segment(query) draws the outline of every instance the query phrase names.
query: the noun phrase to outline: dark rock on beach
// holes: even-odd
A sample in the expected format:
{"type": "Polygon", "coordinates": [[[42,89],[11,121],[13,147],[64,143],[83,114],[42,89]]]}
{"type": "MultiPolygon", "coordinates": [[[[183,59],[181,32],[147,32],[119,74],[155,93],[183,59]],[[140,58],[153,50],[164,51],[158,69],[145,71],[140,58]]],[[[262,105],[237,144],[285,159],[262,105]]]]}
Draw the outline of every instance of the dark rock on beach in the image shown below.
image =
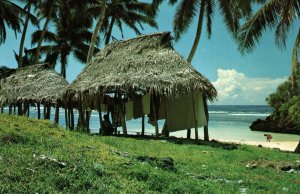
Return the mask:
{"type": "Polygon", "coordinates": [[[259,119],[255,121],[251,124],[250,129],[253,131],[261,131],[270,132],[283,133],[296,134],[300,134],[300,126],[287,120],[286,121],[282,120],[277,120],[271,119],[270,115],[269,117],[268,117],[264,120],[259,119]]]}

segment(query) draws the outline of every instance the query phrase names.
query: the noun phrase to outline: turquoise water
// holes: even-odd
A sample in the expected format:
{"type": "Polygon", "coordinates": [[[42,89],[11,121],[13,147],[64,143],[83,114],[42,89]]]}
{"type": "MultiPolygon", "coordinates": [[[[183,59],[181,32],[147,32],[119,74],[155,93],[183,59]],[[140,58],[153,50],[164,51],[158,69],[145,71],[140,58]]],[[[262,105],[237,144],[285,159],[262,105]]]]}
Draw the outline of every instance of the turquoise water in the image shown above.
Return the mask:
{"type": "MultiPolygon", "coordinates": [[[[209,124],[209,134],[211,139],[239,140],[252,141],[265,141],[264,132],[255,132],[250,130],[249,127],[254,120],[259,119],[263,119],[267,117],[273,110],[268,106],[232,106],[210,105],[209,108],[210,117],[209,124]]],[[[300,141],[300,135],[294,135],[274,133],[270,133],[273,137],[273,141],[300,141]]],[[[141,132],[141,118],[136,120],[132,120],[127,122],[128,133],[135,134],[138,132],[141,132]]],[[[99,133],[99,116],[97,112],[93,112],[91,117],[90,126],[92,133],[99,133]]],[[[155,133],[154,127],[150,125],[146,122],[146,134],[150,135],[155,133]]],[[[186,137],[186,131],[181,131],[169,134],[172,136],[182,137],[186,137]]],[[[65,126],[64,115],[64,111],[62,108],[60,111],[60,119],[59,121],[60,125],[65,126]]],[[[31,108],[30,117],[36,118],[36,112],[35,108],[31,108]]],[[[202,140],[203,138],[203,129],[199,128],[199,135],[202,140]]],[[[160,130],[163,126],[164,121],[159,121],[160,130]]],[[[78,112],[75,111],[75,121],[77,121],[78,116],[78,112]]],[[[54,118],[54,114],[51,114],[51,120],[55,119],[54,118]]],[[[194,135],[194,130],[192,130],[192,138],[194,135]]],[[[4,110],[7,112],[7,109],[4,110]]],[[[54,110],[51,112],[54,113],[54,110]]],[[[118,130],[122,130],[120,128],[118,130]]]]}

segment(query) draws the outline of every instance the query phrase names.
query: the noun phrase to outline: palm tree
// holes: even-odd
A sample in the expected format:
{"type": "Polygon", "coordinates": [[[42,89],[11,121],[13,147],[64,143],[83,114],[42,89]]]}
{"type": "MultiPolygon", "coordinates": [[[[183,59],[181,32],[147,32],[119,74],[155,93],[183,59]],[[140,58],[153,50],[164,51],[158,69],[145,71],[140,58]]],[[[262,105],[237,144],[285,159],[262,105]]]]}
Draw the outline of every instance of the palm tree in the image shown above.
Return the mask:
{"type": "Polygon", "coordinates": [[[15,34],[19,32],[20,32],[20,28],[22,23],[22,19],[21,16],[26,14],[25,13],[24,10],[19,6],[11,1],[7,0],[0,0],[0,45],[5,42],[6,38],[6,26],[7,26],[13,30],[14,30],[15,34]]]}
{"type": "MultiPolygon", "coordinates": [[[[60,60],[61,66],[61,75],[66,78],[66,71],[67,61],[70,54],[73,53],[78,60],[82,62],[86,62],[87,54],[89,47],[89,42],[91,41],[92,33],[88,30],[92,25],[92,21],[91,17],[86,14],[86,8],[80,10],[70,7],[69,2],[65,1],[60,4],[58,8],[56,17],[52,21],[55,27],[55,32],[45,31],[43,41],[49,43],[49,44],[40,47],[41,53],[46,55],[46,61],[54,67],[59,59],[60,60]]],[[[32,44],[38,44],[44,30],[38,30],[32,34],[32,44]]],[[[31,50],[31,52],[35,52],[38,48],[36,48],[31,50]]]]}
{"type": "Polygon", "coordinates": [[[32,6],[36,5],[37,4],[37,0],[25,0],[26,4],[23,9],[26,13],[24,25],[21,38],[19,51],[18,60],[18,68],[21,68],[23,65],[23,56],[24,46],[27,30],[29,22],[30,20],[32,24],[36,26],[38,25],[38,22],[35,16],[31,15],[31,10],[32,6]]]}
{"type": "Polygon", "coordinates": [[[37,42],[37,47],[35,55],[35,64],[37,64],[40,57],[41,48],[43,40],[49,24],[52,18],[54,18],[55,14],[55,12],[60,2],[59,0],[43,0],[39,2],[37,6],[38,12],[38,16],[39,16],[43,19],[45,19],[45,22],[42,30],[38,41],[37,42]]]}
{"type": "MultiPolygon", "coordinates": [[[[143,23],[153,27],[157,28],[157,24],[154,18],[155,16],[155,11],[151,3],[147,3],[136,0],[103,0],[101,1],[95,1],[94,5],[89,9],[89,12],[98,18],[97,24],[94,33],[94,38],[98,36],[99,32],[102,30],[106,31],[105,36],[105,44],[109,43],[111,38],[112,32],[114,25],[118,25],[117,26],[121,32],[123,38],[123,26],[124,24],[136,32],[136,34],[142,34],[137,26],[138,24],[143,31],[143,23]]],[[[87,62],[92,58],[90,53],[87,62]]],[[[93,47],[93,40],[91,45],[93,47]]],[[[90,52],[92,54],[92,48],[90,52]]]]}
{"type": "MultiPolygon", "coordinates": [[[[300,6],[300,0],[268,0],[242,27],[239,32],[238,40],[239,44],[239,49],[242,53],[249,52],[253,51],[254,47],[259,41],[263,34],[266,29],[275,29],[275,43],[278,47],[282,48],[286,48],[286,41],[290,30],[293,24],[299,22],[300,6]]],[[[299,62],[298,58],[300,43],[300,27],[294,44],[292,62],[292,72],[291,79],[292,77],[293,89],[296,85],[295,77],[298,72],[299,74],[299,62]]]]}
{"type": "MultiPolygon", "coordinates": [[[[200,41],[201,36],[202,32],[204,19],[206,19],[207,26],[206,27],[207,33],[209,39],[211,37],[212,29],[212,17],[215,11],[215,6],[217,3],[220,9],[220,14],[223,16],[225,24],[234,37],[236,37],[237,32],[240,27],[240,20],[251,16],[252,11],[251,4],[255,2],[256,3],[261,3],[266,0],[251,0],[247,1],[243,0],[180,0],[174,17],[173,26],[176,40],[179,40],[184,33],[188,30],[196,15],[199,14],[196,36],[191,50],[187,60],[191,63],[195,54],[200,41]]],[[[153,0],[153,6],[156,8],[164,1],[162,0],[153,0]]],[[[176,4],[179,0],[169,0],[169,3],[172,5],[176,4]]]]}

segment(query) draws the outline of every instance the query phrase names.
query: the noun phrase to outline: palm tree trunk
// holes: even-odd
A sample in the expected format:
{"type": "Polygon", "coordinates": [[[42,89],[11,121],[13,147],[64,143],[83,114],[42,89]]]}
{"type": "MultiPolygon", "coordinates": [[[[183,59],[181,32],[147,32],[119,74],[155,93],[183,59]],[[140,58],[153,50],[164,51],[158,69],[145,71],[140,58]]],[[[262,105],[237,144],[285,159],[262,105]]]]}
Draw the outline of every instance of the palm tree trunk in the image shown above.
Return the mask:
{"type": "Polygon", "coordinates": [[[24,28],[22,34],[20,45],[19,51],[18,62],[18,68],[22,68],[23,66],[23,54],[25,39],[28,27],[29,21],[29,16],[31,9],[31,3],[29,3],[28,6],[27,10],[28,12],[26,16],[25,22],[24,24],[24,28]]]}
{"type": "Polygon", "coordinates": [[[62,54],[61,57],[61,74],[65,79],[66,77],[66,68],[67,58],[65,54],[62,54]]]}
{"type": "Polygon", "coordinates": [[[206,0],[202,0],[201,3],[199,16],[197,30],[196,35],[193,46],[191,50],[187,60],[191,63],[198,47],[200,41],[202,30],[204,15],[206,3],[206,0]]]}
{"type": "Polygon", "coordinates": [[[94,53],[94,47],[99,33],[103,25],[105,17],[106,9],[106,5],[103,5],[101,11],[101,15],[97,22],[95,29],[93,33],[89,49],[87,58],[87,62],[88,64],[91,60],[94,53]]]}
{"type": "Polygon", "coordinates": [[[40,39],[38,43],[38,44],[36,52],[35,60],[34,64],[37,64],[39,60],[40,54],[40,52],[42,44],[47,28],[49,23],[51,19],[52,14],[54,7],[53,3],[52,3],[49,9],[49,11],[44,25],[43,28],[40,39]]]}
{"type": "Polygon", "coordinates": [[[115,17],[112,17],[111,22],[109,28],[109,30],[106,36],[105,45],[109,44],[112,32],[113,26],[115,21],[115,17]]]}

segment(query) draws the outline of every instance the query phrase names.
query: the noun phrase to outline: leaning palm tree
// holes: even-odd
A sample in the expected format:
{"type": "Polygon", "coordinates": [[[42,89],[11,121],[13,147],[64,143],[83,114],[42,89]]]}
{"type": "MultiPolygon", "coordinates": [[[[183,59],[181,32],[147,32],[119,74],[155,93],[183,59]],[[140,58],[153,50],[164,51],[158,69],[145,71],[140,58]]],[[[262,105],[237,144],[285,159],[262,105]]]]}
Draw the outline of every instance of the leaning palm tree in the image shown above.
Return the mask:
{"type": "MultiPolygon", "coordinates": [[[[123,38],[124,37],[123,32],[123,25],[125,25],[136,32],[136,34],[141,34],[140,29],[136,26],[140,26],[143,31],[143,23],[153,27],[157,28],[157,24],[155,20],[155,11],[151,3],[142,2],[137,0],[96,0],[92,6],[90,7],[89,12],[98,18],[98,19],[94,33],[94,38],[96,38],[101,30],[105,31],[105,44],[109,43],[111,38],[114,25],[116,25],[121,32],[123,38]]],[[[92,40],[91,49],[88,58],[87,62],[91,61],[91,55],[93,46],[93,42],[92,40]]]]}
{"type": "Polygon", "coordinates": [[[22,19],[21,16],[26,14],[25,13],[24,10],[19,6],[13,2],[8,0],[0,0],[0,45],[5,42],[6,38],[6,32],[7,34],[6,26],[7,26],[13,30],[14,30],[15,34],[18,32],[20,32],[20,28],[22,23],[22,19]]]}
{"type": "Polygon", "coordinates": [[[19,50],[18,60],[18,68],[21,68],[23,65],[23,59],[24,45],[26,36],[29,23],[31,21],[32,24],[36,26],[38,26],[38,22],[36,17],[35,16],[31,14],[32,7],[36,5],[37,4],[37,0],[22,0],[26,3],[23,10],[26,12],[25,21],[23,27],[22,33],[19,50]]]}
{"type": "MultiPolygon", "coordinates": [[[[245,23],[240,30],[238,38],[239,46],[239,50],[244,53],[253,51],[254,47],[259,41],[263,34],[266,29],[275,29],[275,43],[278,47],[282,48],[286,48],[286,41],[288,37],[289,32],[294,24],[298,24],[296,23],[299,22],[300,6],[300,0],[268,0],[256,13],[256,14],[245,23]]],[[[298,34],[295,41],[293,50],[292,65],[292,75],[291,75],[293,87],[294,88],[296,87],[296,83],[295,78],[296,74],[299,73],[299,62],[298,58],[300,43],[300,28],[298,28],[298,34]]]]}
{"type": "MultiPolygon", "coordinates": [[[[206,28],[209,39],[212,33],[212,18],[215,11],[215,5],[217,4],[220,9],[220,13],[223,17],[226,25],[229,31],[236,37],[237,32],[240,27],[240,20],[251,16],[252,10],[252,3],[261,3],[265,1],[265,0],[207,0],[168,0],[171,5],[173,5],[179,2],[175,15],[173,23],[173,26],[176,40],[180,39],[183,34],[188,30],[196,15],[199,14],[197,29],[195,39],[192,48],[188,57],[188,61],[191,63],[195,54],[201,38],[204,20],[206,20],[206,28]]],[[[156,9],[164,0],[153,0],[153,5],[156,9]]]]}
{"type": "MultiPolygon", "coordinates": [[[[46,56],[46,61],[54,67],[60,59],[61,67],[61,75],[66,78],[66,70],[68,58],[72,52],[76,58],[80,61],[84,63],[86,60],[89,47],[89,43],[93,34],[88,30],[92,25],[92,19],[86,13],[85,9],[78,10],[71,7],[70,6],[69,2],[65,1],[59,5],[57,16],[53,20],[54,27],[54,31],[45,31],[43,41],[49,43],[49,44],[41,46],[40,49],[41,53],[46,56]]],[[[32,34],[32,44],[38,44],[44,30],[38,30],[32,34]]],[[[37,48],[31,50],[31,52],[35,52],[37,48]]]]}
{"type": "Polygon", "coordinates": [[[57,9],[57,8],[60,3],[60,1],[58,0],[41,0],[37,5],[37,9],[38,15],[40,18],[45,20],[41,33],[39,39],[37,43],[37,47],[35,55],[35,64],[37,64],[37,63],[40,58],[41,47],[44,39],[45,34],[47,30],[48,26],[50,22],[55,16],[57,9]]]}

